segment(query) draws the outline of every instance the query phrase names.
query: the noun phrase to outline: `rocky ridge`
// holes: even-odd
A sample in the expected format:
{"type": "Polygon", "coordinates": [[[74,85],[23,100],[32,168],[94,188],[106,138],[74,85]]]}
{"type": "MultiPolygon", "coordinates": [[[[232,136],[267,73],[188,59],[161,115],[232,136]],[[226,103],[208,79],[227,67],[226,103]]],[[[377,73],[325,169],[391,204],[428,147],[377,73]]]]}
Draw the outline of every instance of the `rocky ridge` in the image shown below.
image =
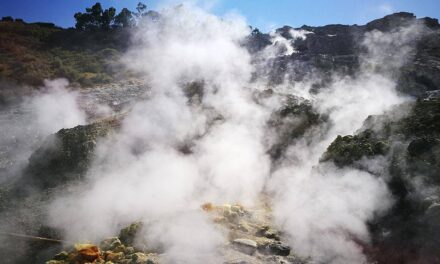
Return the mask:
{"type": "MultiPolygon", "coordinates": [[[[415,54],[403,67],[398,75],[399,81],[398,90],[411,96],[424,97],[437,90],[440,84],[439,71],[440,52],[438,48],[440,44],[440,26],[437,19],[429,18],[423,18],[417,19],[413,13],[402,12],[386,16],[363,25],[328,25],[320,27],[304,26],[297,28],[287,26],[277,29],[276,33],[291,41],[296,51],[295,53],[275,57],[270,63],[271,67],[269,74],[269,78],[274,84],[283,82],[285,74],[288,73],[291,80],[299,81],[303,80],[312,73],[318,73],[322,78],[316,83],[316,87],[323,87],[332,77],[335,72],[345,75],[353,75],[357,73],[360,65],[360,57],[365,53],[365,49],[361,44],[365,33],[374,31],[385,32],[392,32],[400,27],[416,24],[424,25],[426,33],[418,43],[415,54]],[[302,32],[308,36],[304,39],[294,39],[291,33],[292,30],[302,32]]],[[[266,47],[273,44],[269,34],[264,34],[258,31],[249,38],[247,45],[250,51],[256,53],[266,47]]]]}

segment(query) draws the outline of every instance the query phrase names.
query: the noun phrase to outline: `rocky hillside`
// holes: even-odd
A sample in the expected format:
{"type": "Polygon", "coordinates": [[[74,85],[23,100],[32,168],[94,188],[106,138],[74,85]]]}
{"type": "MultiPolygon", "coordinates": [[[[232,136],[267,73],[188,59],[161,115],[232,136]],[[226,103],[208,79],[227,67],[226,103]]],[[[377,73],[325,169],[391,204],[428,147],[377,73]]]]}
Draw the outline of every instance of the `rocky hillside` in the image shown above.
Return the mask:
{"type": "Polygon", "coordinates": [[[410,106],[404,105],[383,116],[371,116],[366,120],[363,128],[356,135],[339,137],[329,146],[322,161],[331,160],[341,167],[352,166],[362,169],[367,169],[360,160],[366,156],[370,159],[382,157],[386,157],[392,161],[383,168],[388,176],[387,183],[397,201],[390,212],[371,223],[371,228],[374,233],[374,242],[371,249],[372,258],[384,263],[436,263],[440,261],[437,250],[439,244],[440,220],[438,187],[440,182],[440,150],[439,146],[440,138],[440,102],[438,98],[418,100],[410,106]],[[410,107],[410,114],[402,119],[395,119],[396,114],[403,112],[406,107],[410,107]]]}
{"type": "MultiPolygon", "coordinates": [[[[335,71],[344,74],[354,74],[358,71],[360,58],[366,49],[361,45],[362,39],[366,32],[377,30],[381,32],[390,32],[400,27],[417,22],[425,25],[431,31],[418,41],[416,51],[412,59],[401,69],[398,90],[413,96],[424,96],[438,89],[440,82],[438,73],[440,56],[439,46],[440,42],[438,19],[428,18],[417,19],[413,14],[403,12],[387,16],[370,22],[365,25],[330,25],[319,27],[303,26],[299,28],[294,28],[287,26],[277,29],[276,32],[287,39],[294,39],[289,30],[305,31],[308,37],[303,40],[298,38],[294,42],[294,46],[298,52],[285,56],[278,56],[272,63],[271,78],[274,83],[282,82],[284,74],[291,69],[293,65],[297,65],[291,78],[298,82],[315,70],[324,75],[324,80],[330,78],[335,71]]],[[[249,49],[254,52],[258,51],[271,44],[270,35],[257,32],[249,38],[249,49]]],[[[321,83],[316,83],[317,88],[324,85],[321,83]]]]}
{"type": "MultiPolygon", "coordinates": [[[[125,76],[117,62],[121,54],[127,46],[129,37],[129,29],[121,29],[109,31],[85,32],[72,29],[65,29],[58,27],[51,23],[27,23],[22,20],[13,20],[5,19],[0,21],[0,82],[24,84],[29,85],[41,85],[43,80],[63,77],[73,83],[77,83],[86,86],[107,83],[117,80],[118,76],[125,76]]],[[[9,86],[3,85],[2,89],[7,89],[9,86]]]]}

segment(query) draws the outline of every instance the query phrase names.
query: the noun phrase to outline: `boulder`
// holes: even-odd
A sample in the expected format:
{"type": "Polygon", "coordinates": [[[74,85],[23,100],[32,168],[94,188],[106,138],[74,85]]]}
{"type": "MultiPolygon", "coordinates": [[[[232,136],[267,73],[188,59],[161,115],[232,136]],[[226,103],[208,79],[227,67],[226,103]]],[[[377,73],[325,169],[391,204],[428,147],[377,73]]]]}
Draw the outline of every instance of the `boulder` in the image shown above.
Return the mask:
{"type": "Polygon", "coordinates": [[[103,260],[103,257],[99,249],[96,245],[90,244],[75,244],[74,246],[74,250],[69,256],[69,261],[74,263],[78,263],[95,262],[103,260]]]}
{"type": "Polygon", "coordinates": [[[289,246],[286,244],[282,242],[278,241],[271,241],[267,243],[264,243],[258,246],[258,251],[263,254],[268,255],[288,256],[289,255],[291,250],[289,246]]]}
{"type": "Polygon", "coordinates": [[[30,189],[44,189],[53,188],[72,181],[82,179],[84,174],[87,170],[93,155],[98,139],[103,137],[120,126],[120,120],[111,118],[87,125],[82,125],[67,129],[62,129],[56,133],[47,137],[42,146],[35,151],[29,159],[29,163],[22,178],[16,182],[15,189],[19,191],[30,189]]]}
{"type": "Polygon", "coordinates": [[[323,155],[320,161],[332,161],[340,167],[350,165],[356,161],[360,160],[363,157],[372,157],[378,155],[385,155],[389,149],[389,143],[385,140],[378,138],[373,131],[369,130],[365,130],[357,135],[339,136],[334,140],[323,155]]]}
{"type": "Polygon", "coordinates": [[[280,240],[280,235],[278,231],[274,229],[269,226],[264,226],[257,230],[256,235],[259,236],[265,237],[270,239],[279,240],[280,240]]]}
{"type": "Polygon", "coordinates": [[[142,253],[134,253],[132,256],[132,264],[155,264],[155,261],[150,258],[146,254],[142,253]]]}
{"type": "Polygon", "coordinates": [[[107,252],[105,257],[106,261],[110,261],[116,263],[117,263],[125,258],[125,256],[123,252],[115,252],[109,251],[107,252]]]}
{"type": "Polygon", "coordinates": [[[232,241],[232,243],[235,249],[246,254],[251,255],[257,250],[257,242],[254,241],[254,240],[242,238],[243,239],[236,239],[232,241]]]}
{"type": "Polygon", "coordinates": [[[61,260],[48,260],[50,261],[46,261],[45,264],[68,264],[69,262],[61,260]]]}
{"type": "Polygon", "coordinates": [[[134,253],[135,251],[136,250],[132,247],[125,247],[125,251],[123,252],[127,255],[130,255],[134,253]]]}
{"type": "Polygon", "coordinates": [[[110,238],[104,239],[100,244],[101,249],[105,251],[110,250],[112,250],[122,245],[121,241],[116,237],[112,237],[110,238]]]}
{"type": "Polygon", "coordinates": [[[119,238],[121,242],[125,245],[129,246],[133,246],[137,234],[141,231],[143,227],[143,223],[141,222],[135,222],[137,223],[133,223],[126,227],[122,229],[121,230],[119,234],[119,238]]]}
{"type": "Polygon", "coordinates": [[[57,260],[59,261],[63,260],[67,260],[69,256],[68,252],[64,251],[61,252],[57,254],[53,257],[53,260],[57,260]]]}

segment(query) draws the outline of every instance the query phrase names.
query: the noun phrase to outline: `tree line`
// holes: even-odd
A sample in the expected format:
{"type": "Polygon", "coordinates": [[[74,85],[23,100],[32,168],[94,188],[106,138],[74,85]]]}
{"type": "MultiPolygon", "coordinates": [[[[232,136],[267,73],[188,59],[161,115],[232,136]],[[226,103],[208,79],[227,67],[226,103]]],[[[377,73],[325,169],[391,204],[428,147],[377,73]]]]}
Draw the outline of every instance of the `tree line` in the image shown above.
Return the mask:
{"type": "Polygon", "coordinates": [[[135,13],[124,7],[117,15],[116,10],[113,6],[107,9],[103,9],[101,4],[98,2],[89,8],[86,8],[86,12],[78,12],[73,15],[76,21],[75,28],[82,31],[87,31],[108,30],[118,28],[125,28],[132,27],[136,25],[137,21],[143,17],[147,15],[156,15],[157,13],[153,11],[147,11],[147,7],[144,3],[140,2],[137,5],[135,13]]]}

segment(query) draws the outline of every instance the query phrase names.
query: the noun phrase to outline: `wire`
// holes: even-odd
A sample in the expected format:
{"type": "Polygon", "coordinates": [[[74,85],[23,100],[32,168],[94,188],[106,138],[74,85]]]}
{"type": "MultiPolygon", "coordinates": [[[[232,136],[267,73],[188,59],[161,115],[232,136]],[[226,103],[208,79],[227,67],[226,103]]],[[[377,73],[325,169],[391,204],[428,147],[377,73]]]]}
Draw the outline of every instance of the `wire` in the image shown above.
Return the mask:
{"type": "Polygon", "coordinates": [[[45,241],[49,242],[58,243],[68,243],[68,241],[56,239],[41,237],[28,235],[15,233],[5,232],[0,231],[0,235],[4,235],[16,237],[29,239],[45,241]]]}

